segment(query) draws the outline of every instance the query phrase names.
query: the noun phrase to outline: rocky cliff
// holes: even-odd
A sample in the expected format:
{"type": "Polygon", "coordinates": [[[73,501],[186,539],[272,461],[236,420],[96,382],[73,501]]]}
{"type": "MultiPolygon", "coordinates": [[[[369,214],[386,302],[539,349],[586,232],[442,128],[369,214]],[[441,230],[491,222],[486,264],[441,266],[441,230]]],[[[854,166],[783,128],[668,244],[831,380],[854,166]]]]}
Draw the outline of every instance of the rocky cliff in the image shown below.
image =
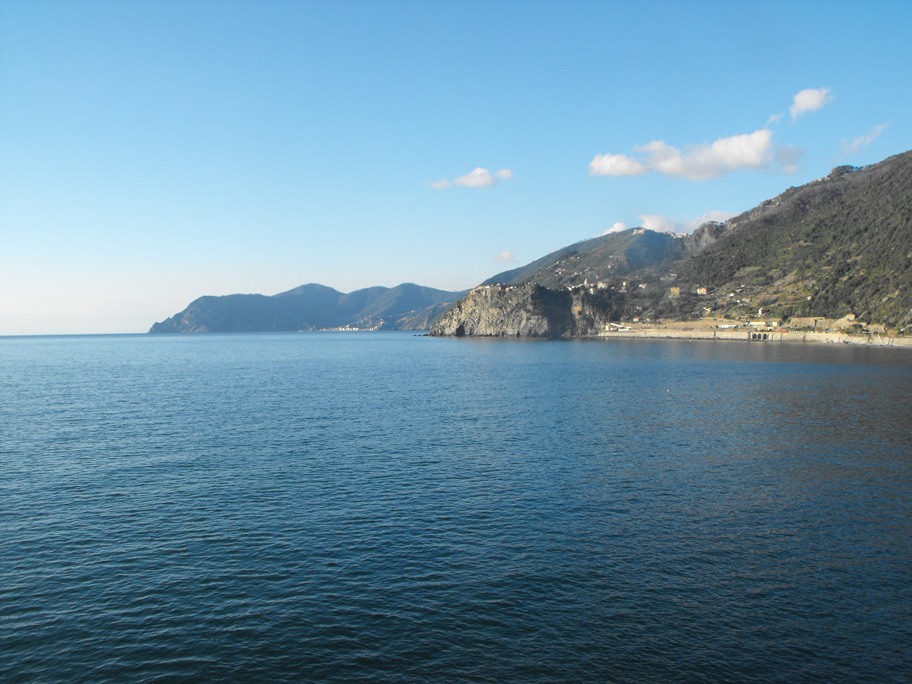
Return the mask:
{"type": "Polygon", "coordinates": [[[431,335],[444,336],[576,337],[594,334],[602,330],[617,314],[612,298],[605,292],[598,292],[583,288],[556,290],[531,283],[520,285],[483,285],[476,288],[432,324],[431,335]]]}

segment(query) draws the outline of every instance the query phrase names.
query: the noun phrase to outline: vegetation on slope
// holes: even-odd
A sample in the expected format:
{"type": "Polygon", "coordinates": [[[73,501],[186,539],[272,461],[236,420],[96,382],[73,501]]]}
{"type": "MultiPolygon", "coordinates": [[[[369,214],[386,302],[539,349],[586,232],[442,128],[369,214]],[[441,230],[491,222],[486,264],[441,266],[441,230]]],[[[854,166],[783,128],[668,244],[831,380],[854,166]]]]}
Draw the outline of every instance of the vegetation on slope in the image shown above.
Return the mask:
{"type": "Polygon", "coordinates": [[[817,315],[836,318],[852,313],[864,319],[901,327],[912,322],[912,153],[905,153],[866,168],[839,167],[824,179],[789,191],[730,221],[730,230],[706,251],[680,265],[681,277],[693,283],[729,290],[744,286],[754,289],[756,299],[780,317],[817,315]]]}
{"type": "MultiPolygon", "coordinates": [[[[566,290],[596,298],[599,320],[609,313],[617,320],[691,319],[711,315],[744,320],[764,316],[768,318],[816,317],[834,319],[853,314],[861,320],[903,330],[912,323],[912,151],[864,168],[839,167],[823,179],[792,189],[725,223],[708,223],[684,237],[637,229],[606,235],[565,247],[527,265],[492,277],[483,284],[509,286],[533,284],[556,290],[566,290]]],[[[495,305],[530,309],[533,303],[502,296],[495,305]]],[[[452,309],[443,328],[460,329],[453,316],[466,307],[452,309]]],[[[486,320],[513,320],[521,311],[485,316],[486,320]]],[[[483,326],[484,334],[498,334],[493,328],[483,326]]],[[[472,316],[480,317],[476,300],[472,316]]]]}

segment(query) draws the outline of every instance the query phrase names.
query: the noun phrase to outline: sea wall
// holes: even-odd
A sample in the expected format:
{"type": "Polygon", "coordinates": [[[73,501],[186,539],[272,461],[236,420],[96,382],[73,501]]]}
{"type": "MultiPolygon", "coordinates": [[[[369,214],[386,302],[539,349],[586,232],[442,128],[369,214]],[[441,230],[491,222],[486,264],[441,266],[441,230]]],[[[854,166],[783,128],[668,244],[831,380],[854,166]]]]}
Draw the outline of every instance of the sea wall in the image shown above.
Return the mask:
{"type": "Polygon", "coordinates": [[[808,332],[781,330],[772,331],[742,330],[696,329],[645,327],[605,332],[598,335],[607,339],[616,338],[634,338],[735,341],[765,343],[843,344],[912,348],[912,338],[904,337],[889,337],[884,335],[850,334],[826,332],[808,332]]]}

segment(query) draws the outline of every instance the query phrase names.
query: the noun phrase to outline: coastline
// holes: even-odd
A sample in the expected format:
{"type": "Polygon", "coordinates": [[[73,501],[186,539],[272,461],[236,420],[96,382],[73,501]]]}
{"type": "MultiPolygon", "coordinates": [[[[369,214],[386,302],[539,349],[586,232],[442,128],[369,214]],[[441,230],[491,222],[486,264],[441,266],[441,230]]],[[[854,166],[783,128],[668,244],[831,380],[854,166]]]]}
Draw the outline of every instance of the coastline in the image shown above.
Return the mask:
{"type": "Polygon", "coordinates": [[[763,344],[774,343],[809,344],[844,344],[886,347],[898,347],[912,349],[912,337],[894,337],[878,334],[850,334],[835,332],[792,331],[785,329],[745,329],[729,330],[725,329],[689,327],[669,325],[632,328],[628,330],[613,330],[602,332],[596,336],[601,339],[634,338],[735,341],[763,344]]]}

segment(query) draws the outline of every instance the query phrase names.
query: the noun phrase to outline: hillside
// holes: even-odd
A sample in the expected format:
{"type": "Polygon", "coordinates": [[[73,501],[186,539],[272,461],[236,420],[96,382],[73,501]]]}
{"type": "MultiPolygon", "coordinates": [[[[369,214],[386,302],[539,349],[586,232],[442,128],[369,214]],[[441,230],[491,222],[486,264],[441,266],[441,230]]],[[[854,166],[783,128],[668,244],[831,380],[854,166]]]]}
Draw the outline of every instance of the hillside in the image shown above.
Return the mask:
{"type": "Polygon", "coordinates": [[[635,272],[656,271],[684,254],[685,246],[683,242],[668,234],[641,229],[635,229],[606,235],[571,245],[551,253],[525,266],[498,274],[484,281],[482,285],[496,284],[513,285],[530,282],[552,288],[562,288],[590,282],[602,281],[635,272]]]}
{"type": "Polygon", "coordinates": [[[223,296],[206,296],[196,299],[182,311],[150,328],[151,333],[212,332],[252,332],[313,330],[333,328],[386,329],[426,329],[430,320],[440,314],[445,308],[465,293],[444,291],[407,283],[392,288],[372,287],[346,294],[320,284],[309,284],[272,296],[256,294],[239,294],[223,296]]]}
{"type": "Polygon", "coordinates": [[[557,250],[527,265],[493,276],[447,313],[433,325],[432,334],[508,334],[558,336],[586,335],[589,319],[620,321],[686,320],[714,316],[746,321],[754,316],[785,321],[807,317],[837,319],[852,315],[860,321],[903,330],[912,323],[912,151],[864,168],[840,167],[824,178],[789,190],[726,222],[705,224],[692,234],[680,237],[639,228],[598,237],[557,250]],[[546,327],[505,325],[498,331],[495,321],[516,321],[532,311],[546,320],[567,320],[583,314],[582,323],[546,327]],[[532,284],[556,291],[570,291],[571,298],[550,298],[540,291],[511,289],[523,284],[532,284]],[[542,311],[542,301],[550,301],[558,310],[542,311]],[[483,312],[484,306],[505,307],[501,312],[483,312]],[[588,293],[588,303],[583,307],[577,293],[588,293]],[[489,291],[494,284],[500,286],[501,295],[489,291]]]}
{"type": "Polygon", "coordinates": [[[764,306],[777,317],[818,316],[838,318],[851,313],[863,319],[901,327],[912,322],[912,151],[861,169],[840,166],[824,179],[788,191],[729,221],[729,229],[716,243],[680,267],[680,276],[687,284],[700,284],[723,291],[743,288],[754,307],[764,306]]]}

